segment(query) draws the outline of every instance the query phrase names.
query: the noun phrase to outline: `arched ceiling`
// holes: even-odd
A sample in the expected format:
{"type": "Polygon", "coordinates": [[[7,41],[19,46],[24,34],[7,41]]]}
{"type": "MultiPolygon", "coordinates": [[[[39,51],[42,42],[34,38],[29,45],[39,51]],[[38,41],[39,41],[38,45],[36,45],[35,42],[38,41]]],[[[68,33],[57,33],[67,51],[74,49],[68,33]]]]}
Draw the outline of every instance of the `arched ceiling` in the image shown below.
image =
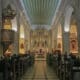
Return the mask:
{"type": "Polygon", "coordinates": [[[36,25],[51,25],[52,20],[55,13],[56,9],[58,5],[59,0],[23,0],[23,3],[28,16],[31,24],[36,25]]]}

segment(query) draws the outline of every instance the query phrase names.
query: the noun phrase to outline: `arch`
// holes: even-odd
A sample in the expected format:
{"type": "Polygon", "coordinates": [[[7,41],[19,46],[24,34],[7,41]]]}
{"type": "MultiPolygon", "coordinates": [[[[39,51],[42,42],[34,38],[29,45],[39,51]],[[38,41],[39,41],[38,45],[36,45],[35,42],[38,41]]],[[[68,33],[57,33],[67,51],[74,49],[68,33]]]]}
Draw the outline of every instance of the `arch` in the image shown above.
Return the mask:
{"type": "Polygon", "coordinates": [[[66,7],[65,15],[65,19],[64,26],[64,30],[65,32],[69,32],[70,28],[70,22],[73,11],[74,10],[73,7],[68,5],[67,9],[66,7]]]}
{"type": "Polygon", "coordinates": [[[77,33],[77,27],[76,20],[72,19],[71,21],[70,30],[70,52],[73,53],[78,53],[78,46],[77,33]]]}
{"type": "Polygon", "coordinates": [[[13,31],[17,32],[17,27],[18,29],[17,24],[17,17],[15,17],[15,18],[11,20],[12,26],[12,30],[15,30],[13,31]]]}
{"type": "Polygon", "coordinates": [[[19,36],[19,54],[25,54],[25,35],[24,31],[24,27],[21,23],[20,27],[19,36]]]}
{"type": "Polygon", "coordinates": [[[21,23],[20,28],[20,38],[24,38],[25,36],[24,31],[24,27],[21,23]]]}
{"type": "Polygon", "coordinates": [[[62,53],[62,27],[60,23],[58,26],[58,27],[57,40],[57,50],[60,50],[62,53]]]}

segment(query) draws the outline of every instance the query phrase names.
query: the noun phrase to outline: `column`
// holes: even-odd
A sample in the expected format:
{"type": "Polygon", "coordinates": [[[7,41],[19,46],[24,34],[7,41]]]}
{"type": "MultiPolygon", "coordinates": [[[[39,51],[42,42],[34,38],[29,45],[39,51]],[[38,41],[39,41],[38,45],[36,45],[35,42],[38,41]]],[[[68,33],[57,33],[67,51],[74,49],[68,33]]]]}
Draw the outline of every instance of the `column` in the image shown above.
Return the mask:
{"type": "MultiPolygon", "coordinates": [[[[28,36],[29,36],[29,38],[28,38],[28,49],[30,50],[30,28],[29,28],[28,36]]],[[[28,26],[29,27],[29,26],[28,26]]]]}
{"type": "Polygon", "coordinates": [[[70,41],[69,37],[70,33],[68,32],[63,32],[63,53],[67,52],[69,55],[70,51],[70,43],[69,45],[70,41]]]}
{"type": "Polygon", "coordinates": [[[19,30],[20,26],[20,16],[18,11],[17,14],[16,18],[17,20],[16,19],[17,23],[17,31],[15,33],[15,37],[14,44],[14,48],[13,53],[18,54],[19,54],[19,35],[20,33],[19,32],[20,28],[19,30]]]}
{"type": "Polygon", "coordinates": [[[25,41],[26,39],[25,43],[26,51],[30,50],[30,33],[29,26],[30,25],[26,24],[25,33],[25,41]]]}
{"type": "Polygon", "coordinates": [[[58,31],[58,27],[57,25],[55,29],[54,32],[55,30],[54,37],[54,48],[56,51],[57,47],[57,37],[58,31]]]}
{"type": "Polygon", "coordinates": [[[80,20],[78,20],[77,23],[77,31],[78,43],[78,52],[80,56],[80,20]]]}
{"type": "Polygon", "coordinates": [[[61,23],[62,25],[62,39],[63,51],[62,53],[65,54],[66,51],[69,55],[70,51],[70,32],[69,31],[65,31],[64,28],[65,24],[64,26],[65,21],[64,23],[65,18],[63,18],[61,23]]]}
{"type": "Polygon", "coordinates": [[[53,34],[54,36],[53,31],[52,29],[51,40],[51,47],[53,50],[53,43],[54,45],[53,38],[53,34]]]}
{"type": "MultiPolygon", "coordinates": [[[[2,0],[0,0],[0,43],[1,41],[1,35],[2,23],[2,0]]],[[[1,43],[0,44],[0,57],[3,53],[3,49],[1,43]]]]}

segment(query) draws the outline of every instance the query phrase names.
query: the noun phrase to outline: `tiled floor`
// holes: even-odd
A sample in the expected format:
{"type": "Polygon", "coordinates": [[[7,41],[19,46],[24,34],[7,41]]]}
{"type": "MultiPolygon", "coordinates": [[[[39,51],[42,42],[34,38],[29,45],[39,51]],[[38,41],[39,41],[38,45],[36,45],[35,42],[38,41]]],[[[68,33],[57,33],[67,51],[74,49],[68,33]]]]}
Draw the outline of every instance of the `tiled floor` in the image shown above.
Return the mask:
{"type": "Polygon", "coordinates": [[[46,65],[46,61],[38,61],[40,60],[36,61],[35,62],[34,66],[29,68],[25,75],[23,76],[22,80],[59,80],[54,72],[50,67],[46,65]]]}

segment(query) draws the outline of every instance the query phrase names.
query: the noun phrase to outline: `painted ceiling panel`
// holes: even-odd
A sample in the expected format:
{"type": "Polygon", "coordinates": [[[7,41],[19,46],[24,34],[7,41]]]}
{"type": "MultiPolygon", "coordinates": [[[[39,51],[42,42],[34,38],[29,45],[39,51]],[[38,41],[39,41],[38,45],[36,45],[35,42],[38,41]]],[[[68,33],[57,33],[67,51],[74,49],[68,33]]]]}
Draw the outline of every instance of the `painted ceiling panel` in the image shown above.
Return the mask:
{"type": "Polygon", "coordinates": [[[27,13],[30,20],[30,23],[32,24],[36,24],[39,25],[37,24],[46,25],[50,25],[52,21],[53,17],[57,7],[59,0],[23,0],[24,5],[27,13]]]}

